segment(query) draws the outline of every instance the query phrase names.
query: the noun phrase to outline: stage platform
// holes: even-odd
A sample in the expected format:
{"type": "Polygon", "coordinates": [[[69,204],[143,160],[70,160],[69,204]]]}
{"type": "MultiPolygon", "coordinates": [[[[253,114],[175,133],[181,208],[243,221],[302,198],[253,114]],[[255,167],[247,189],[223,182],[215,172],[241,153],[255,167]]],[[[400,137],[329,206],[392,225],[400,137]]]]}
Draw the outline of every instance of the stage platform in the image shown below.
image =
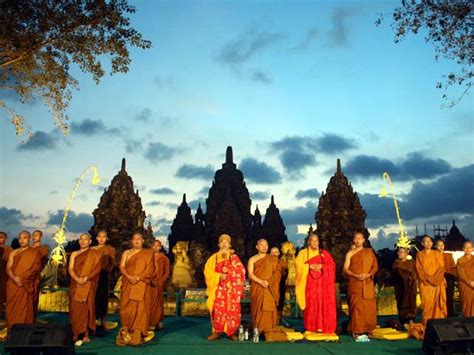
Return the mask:
{"type": "MultiPolygon", "coordinates": [[[[209,343],[206,338],[210,331],[210,325],[208,317],[166,317],[164,323],[165,328],[163,332],[157,332],[155,338],[147,344],[136,347],[119,347],[114,344],[118,328],[109,332],[104,338],[94,337],[91,343],[85,344],[80,347],[76,347],[76,354],[152,354],[194,355],[207,354],[218,355],[223,354],[227,355],[236,354],[269,354],[273,355],[290,354],[300,355],[305,354],[397,354],[422,354],[422,342],[412,339],[400,341],[392,341],[372,340],[367,343],[355,343],[350,336],[343,335],[338,343],[305,342],[307,341],[292,343],[266,343],[262,341],[256,344],[250,341],[244,342],[234,342],[224,338],[209,343]]],[[[39,316],[39,320],[45,320],[49,322],[68,322],[67,314],[61,313],[44,313],[39,316]]],[[[302,319],[287,319],[288,323],[293,327],[302,331],[302,319]]],[[[118,316],[111,316],[109,320],[118,321],[118,316]]],[[[3,342],[0,346],[0,354],[4,354],[3,342]]],[[[379,317],[379,323],[383,322],[384,317],[379,317]]]]}

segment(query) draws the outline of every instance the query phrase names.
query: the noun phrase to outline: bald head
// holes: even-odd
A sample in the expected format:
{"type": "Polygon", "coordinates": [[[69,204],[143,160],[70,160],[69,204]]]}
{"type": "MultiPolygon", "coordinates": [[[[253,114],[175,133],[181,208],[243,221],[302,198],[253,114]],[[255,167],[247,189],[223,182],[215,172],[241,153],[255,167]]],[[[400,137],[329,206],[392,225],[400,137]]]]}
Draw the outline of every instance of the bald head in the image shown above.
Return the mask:
{"type": "Polygon", "coordinates": [[[256,248],[259,254],[266,254],[268,251],[268,243],[266,239],[260,238],[257,242],[256,248]]]}
{"type": "Polygon", "coordinates": [[[280,251],[279,248],[275,247],[272,247],[270,251],[270,255],[278,257],[280,255],[280,251]]]}
{"type": "Polygon", "coordinates": [[[21,248],[25,248],[25,247],[29,246],[31,237],[30,233],[28,231],[24,230],[25,231],[21,231],[18,236],[18,241],[20,245],[21,248]]]}

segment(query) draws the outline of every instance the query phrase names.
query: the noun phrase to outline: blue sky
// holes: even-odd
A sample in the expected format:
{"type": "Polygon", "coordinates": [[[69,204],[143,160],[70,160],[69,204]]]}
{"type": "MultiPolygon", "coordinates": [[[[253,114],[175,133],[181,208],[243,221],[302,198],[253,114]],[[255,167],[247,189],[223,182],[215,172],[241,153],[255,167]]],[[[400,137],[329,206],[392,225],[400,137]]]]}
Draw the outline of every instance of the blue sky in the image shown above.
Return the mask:
{"type": "MultiPolygon", "coordinates": [[[[474,159],[472,94],[451,109],[442,108],[441,92],[434,85],[456,65],[446,61],[434,61],[434,49],[419,34],[395,45],[389,18],[398,1],[201,1],[137,1],[131,24],[154,44],[151,50],[131,49],[132,64],[127,75],[104,76],[99,86],[74,67],[73,74],[80,82],[80,91],[75,91],[69,110],[71,134],[62,138],[41,102],[22,105],[10,99],[9,103],[27,117],[35,135],[32,141],[22,144],[7,120],[1,120],[0,228],[15,234],[22,228],[43,228],[48,236],[54,233],[76,177],[90,164],[98,165],[102,178],[101,186],[107,186],[120,167],[121,157],[127,157],[127,168],[142,196],[142,201],[157,236],[166,235],[183,192],[193,204],[205,200],[205,189],[211,185],[213,171],[221,167],[227,145],[233,145],[235,161],[244,172],[249,190],[263,213],[273,193],[287,226],[288,235],[296,242],[303,238],[296,227],[313,223],[318,194],[325,189],[339,157],[368,214],[367,223],[376,247],[390,246],[397,228],[393,205],[377,197],[385,170],[392,174],[401,202],[401,212],[409,231],[427,224],[450,225],[454,217],[463,234],[472,238],[474,234],[474,159]],[[374,25],[381,12],[386,19],[379,28],[374,25]]],[[[78,191],[68,225],[71,237],[91,226],[91,214],[101,195],[101,190],[87,182],[78,191]]],[[[449,92],[455,98],[457,90],[449,92]]]]}

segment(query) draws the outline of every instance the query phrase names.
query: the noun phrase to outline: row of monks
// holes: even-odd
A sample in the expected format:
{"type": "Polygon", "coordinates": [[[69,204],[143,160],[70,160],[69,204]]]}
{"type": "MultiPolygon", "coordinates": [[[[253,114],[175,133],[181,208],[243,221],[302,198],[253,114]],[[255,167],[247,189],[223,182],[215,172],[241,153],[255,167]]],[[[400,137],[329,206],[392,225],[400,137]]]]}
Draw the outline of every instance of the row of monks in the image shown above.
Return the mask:
{"type": "MultiPolygon", "coordinates": [[[[268,242],[261,238],[256,245],[257,254],[250,258],[246,269],[232,248],[231,236],[224,234],[219,237],[219,250],[207,260],[204,270],[208,308],[211,318],[212,331],[207,339],[215,340],[224,335],[233,340],[237,339],[236,333],[241,323],[240,301],[243,297],[246,273],[250,282],[250,300],[252,324],[268,341],[286,340],[286,335],[277,327],[281,313],[284,279],[288,267],[278,256],[279,250],[274,247],[268,254],[268,242]]],[[[471,241],[464,243],[465,254],[456,265],[450,264],[442,251],[432,249],[433,240],[427,235],[422,242],[424,249],[417,254],[416,261],[408,260],[408,250],[400,248],[393,268],[397,278],[396,295],[400,318],[404,322],[412,322],[416,315],[416,286],[420,290],[422,305],[422,328],[430,318],[443,318],[447,316],[446,273],[458,276],[463,316],[474,316],[474,260],[471,241]]],[[[163,290],[171,268],[168,259],[161,251],[161,241],[155,240],[151,249],[143,248],[144,239],[142,234],[136,232],[132,237],[130,249],[123,252],[119,266],[121,274],[120,311],[121,326],[116,339],[117,345],[138,345],[154,337],[150,330],[162,327],[164,303],[163,290]]],[[[72,253],[67,266],[71,280],[69,296],[69,315],[75,341],[88,342],[96,329],[96,318],[104,325],[108,306],[109,284],[108,279],[115,263],[115,250],[107,244],[107,233],[103,231],[97,235],[97,246],[91,247],[92,241],[89,234],[82,234],[79,239],[80,250],[72,253]]],[[[5,245],[7,234],[0,232],[1,268],[0,290],[1,304],[6,301],[6,319],[8,331],[14,324],[35,322],[40,284],[40,273],[47,261],[47,248],[41,245],[41,231],[34,231],[32,246],[30,232],[22,231],[18,238],[20,248],[13,250],[5,245]]],[[[308,239],[308,247],[300,250],[296,259],[296,301],[302,310],[305,332],[335,334],[337,325],[336,289],[335,284],[336,265],[330,253],[320,248],[318,235],[312,232],[308,239]]],[[[351,331],[355,339],[372,334],[377,325],[377,311],[374,278],[378,270],[377,259],[372,249],[364,247],[365,235],[355,232],[352,246],[345,259],[343,273],[347,280],[351,331]]]]}

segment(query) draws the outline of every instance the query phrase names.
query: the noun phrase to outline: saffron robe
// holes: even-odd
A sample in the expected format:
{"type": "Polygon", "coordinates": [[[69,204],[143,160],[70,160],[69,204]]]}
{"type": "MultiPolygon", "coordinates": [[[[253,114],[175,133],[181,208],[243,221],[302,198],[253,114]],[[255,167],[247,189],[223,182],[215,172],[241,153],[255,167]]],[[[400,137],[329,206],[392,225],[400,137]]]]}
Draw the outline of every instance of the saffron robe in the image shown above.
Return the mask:
{"type": "Polygon", "coordinates": [[[28,247],[22,251],[19,251],[14,257],[11,270],[14,275],[20,277],[23,287],[18,287],[16,283],[9,277],[6,287],[6,319],[8,332],[14,324],[29,323],[34,323],[34,287],[36,279],[41,270],[41,256],[35,248],[28,247]]]}
{"type": "Polygon", "coordinates": [[[452,253],[443,252],[443,256],[445,268],[445,272],[444,274],[446,282],[446,295],[447,317],[455,317],[456,315],[454,302],[454,298],[455,284],[457,277],[456,267],[452,253]]]}
{"type": "Polygon", "coordinates": [[[208,297],[206,304],[210,313],[213,330],[220,333],[225,333],[229,336],[233,335],[240,325],[241,313],[240,301],[244,294],[245,268],[237,255],[232,253],[223,256],[221,252],[215,252],[207,261],[205,265],[204,272],[207,287],[206,294],[208,297]],[[227,274],[227,280],[221,279],[220,274],[227,274]]]}
{"type": "Polygon", "coordinates": [[[428,253],[423,249],[422,251],[418,252],[416,258],[416,267],[419,283],[419,287],[422,306],[422,324],[425,325],[429,319],[436,318],[445,318],[447,315],[446,300],[446,281],[444,277],[444,272],[445,268],[443,254],[436,250],[432,250],[428,253]]]}
{"type": "Polygon", "coordinates": [[[335,277],[335,262],[331,255],[326,251],[313,251],[311,248],[301,249],[296,259],[296,284],[295,288],[296,300],[299,306],[303,311],[304,326],[306,331],[314,332],[331,333],[335,332],[337,325],[336,298],[335,277]],[[321,271],[310,270],[310,266],[314,264],[323,264],[321,271]]]}
{"type": "Polygon", "coordinates": [[[276,256],[268,255],[254,262],[254,275],[260,279],[269,282],[268,288],[265,288],[253,280],[250,281],[251,288],[250,299],[252,326],[254,328],[258,328],[259,332],[262,332],[273,329],[277,326],[278,322],[277,306],[279,301],[279,290],[281,274],[281,264],[276,256]]]}
{"type": "Polygon", "coordinates": [[[35,249],[39,252],[41,259],[41,269],[36,280],[35,279],[34,300],[34,311],[35,317],[38,310],[39,301],[39,297],[41,289],[41,272],[47,264],[48,262],[49,248],[45,245],[40,245],[36,247],[33,248],[35,249]]]}
{"type": "Polygon", "coordinates": [[[9,246],[0,246],[0,318],[3,318],[4,305],[6,301],[6,286],[8,278],[7,274],[6,269],[7,264],[10,253],[13,249],[9,246]]]}
{"type": "Polygon", "coordinates": [[[285,304],[285,300],[286,286],[288,275],[288,265],[286,261],[284,259],[280,258],[279,260],[281,272],[281,275],[279,289],[279,295],[280,293],[277,309],[281,318],[283,310],[285,304]]]}
{"type": "Polygon", "coordinates": [[[395,294],[400,321],[402,324],[411,321],[416,317],[417,309],[416,303],[417,289],[417,277],[415,265],[415,260],[407,260],[403,261],[398,259],[393,262],[393,278],[395,290],[395,294]]]}
{"type": "Polygon", "coordinates": [[[73,335],[77,336],[89,330],[95,332],[96,328],[95,318],[95,293],[97,288],[98,276],[100,271],[101,253],[96,250],[91,248],[81,253],[76,255],[74,262],[74,272],[79,277],[87,277],[87,281],[85,285],[78,285],[76,281],[71,277],[69,297],[69,314],[73,335]]]}
{"type": "Polygon", "coordinates": [[[474,317],[474,289],[467,283],[474,280],[474,256],[471,255],[470,257],[463,255],[457,262],[457,269],[459,280],[459,287],[462,309],[462,317],[474,317]]]}
{"type": "Polygon", "coordinates": [[[151,303],[150,326],[157,326],[163,320],[164,316],[164,298],[163,293],[166,282],[168,277],[170,273],[170,262],[167,256],[161,252],[159,253],[154,253],[155,273],[154,278],[152,282],[151,293],[151,303]]]}
{"type": "Polygon", "coordinates": [[[125,265],[126,270],[129,275],[140,277],[140,281],[133,285],[126,277],[122,277],[122,283],[120,303],[120,318],[122,326],[131,334],[131,341],[125,341],[119,337],[117,339],[117,344],[122,345],[138,345],[142,343],[142,338],[148,334],[150,319],[150,287],[155,273],[153,251],[150,249],[142,249],[129,258],[125,265]]]}
{"type": "Polygon", "coordinates": [[[106,316],[108,312],[109,294],[110,293],[109,276],[115,266],[115,259],[116,251],[113,247],[109,245],[104,246],[92,248],[101,253],[101,257],[100,270],[99,276],[97,284],[97,290],[95,294],[95,313],[97,318],[102,318],[106,316]]]}
{"type": "Polygon", "coordinates": [[[378,270],[378,264],[372,248],[364,248],[351,256],[349,270],[356,274],[369,274],[372,276],[362,281],[353,276],[345,275],[348,279],[349,310],[350,312],[350,325],[353,334],[370,333],[376,328],[377,320],[377,309],[374,282],[374,276],[378,270]]]}

